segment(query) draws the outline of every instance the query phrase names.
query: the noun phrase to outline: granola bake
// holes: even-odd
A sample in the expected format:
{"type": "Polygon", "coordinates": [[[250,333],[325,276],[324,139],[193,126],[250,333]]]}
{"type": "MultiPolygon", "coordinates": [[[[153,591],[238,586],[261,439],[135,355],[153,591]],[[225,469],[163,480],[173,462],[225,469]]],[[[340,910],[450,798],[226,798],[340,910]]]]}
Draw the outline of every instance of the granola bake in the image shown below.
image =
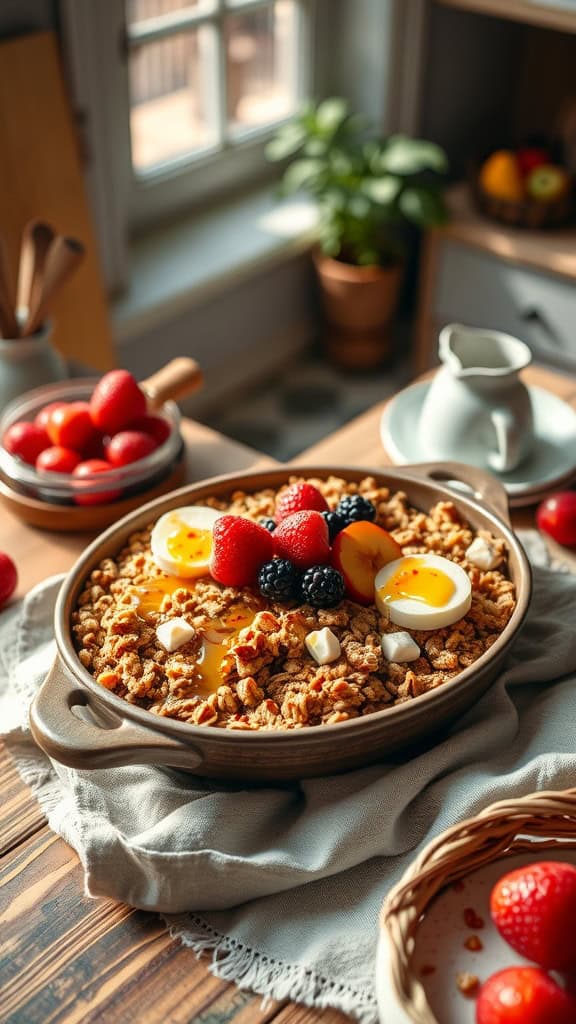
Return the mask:
{"type": "MultiPolygon", "coordinates": [[[[316,607],[297,598],[279,601],[264,597],[257,587],[226,586],[207,575],[192,579],[175,578],[158,567],[150,548],[153,525],[133,534],[115,558],[106,558],[87,580],[71,620],[79,660],[101,686],[152,713],[198,725],[241,730],[288,729],[342,722],[411,700],[453,678],[490,648],[510,619],[515,606],[515,588],[507,572],[507,553],[503,539],[470,528],[452,501],[440,501],[426,512],[411,507],[403,491],[391,492],[368,476],[358,483],[332,476],[309,481],[333,512],[346,495],[360,495],[374,507],[374,523],[389,533],[404,556],[442,556],[463,569],[471,584],[471,604],[465,615],[450,625],[435,629],[411,629],[408,640],[418,647],[411,660],[393,660],[385,640],[399,635],[396,626],[377,603],[360,603],[346,595],[332,607],[316,607]],[[311,655],[310,636],[324,630],[335,638],[337,655],[322,664],[311,655]],[[159,639],[174,621],[182,623],[178,647],[159,639]],[[491,551],[491,566],[482,568],[475,552],[482,549],[491,551]]],[[[259,523],[272,520],[287,485],[279,490],[264,489],[254,493],[235,492],[228,501],[210,498],[202,505],[259,523]]]]}

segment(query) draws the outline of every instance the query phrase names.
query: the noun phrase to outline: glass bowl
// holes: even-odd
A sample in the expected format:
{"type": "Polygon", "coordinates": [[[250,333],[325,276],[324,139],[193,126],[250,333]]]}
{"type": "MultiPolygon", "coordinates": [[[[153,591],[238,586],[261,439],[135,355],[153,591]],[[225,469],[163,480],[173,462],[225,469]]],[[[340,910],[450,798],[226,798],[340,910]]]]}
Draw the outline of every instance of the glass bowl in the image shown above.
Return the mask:
{"type": "Polygon", "coordinates": [[[183,443],[180,432],[180,414],[176,403],[169,401],[150,411],[166,420],[171,428],[167,439],[147,456],[133,463],[96,474],[91,479],[76,477],[70,474],[37,471],[34,467],[9,453],[1,442],[6,430],[17,421],[33,421],[43,407],[54,402],[88,401],[99,378],[79,378],[38,387],[25,393],[8,404],[0,417],[0,480],[13,491],[53,505],[87,505],[86,497],[95,496],[94,505],[105,504],[110,505],[152,488],[168,476],[182,455],[183,443]],[[104,496],[108,494],[117,494],[113,501],[104,496]]]}

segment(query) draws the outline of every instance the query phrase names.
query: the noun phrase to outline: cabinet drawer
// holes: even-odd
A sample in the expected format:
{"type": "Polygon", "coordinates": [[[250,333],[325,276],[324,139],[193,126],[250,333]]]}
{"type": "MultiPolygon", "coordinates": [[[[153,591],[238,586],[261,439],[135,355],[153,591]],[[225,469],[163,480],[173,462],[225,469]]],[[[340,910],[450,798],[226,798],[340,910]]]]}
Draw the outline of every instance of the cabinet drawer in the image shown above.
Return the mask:
{"type": "Polygon", "coordinates": [[[434,319],[443,324],[451,321],[502,330],[522,339],[531,347],[536,361],[561,369],[576,370],[576,284],[565,278],[553,276],[507,262],[475,248],[447,240],[440,247],[439,268],[434,299],[434,319]]]}

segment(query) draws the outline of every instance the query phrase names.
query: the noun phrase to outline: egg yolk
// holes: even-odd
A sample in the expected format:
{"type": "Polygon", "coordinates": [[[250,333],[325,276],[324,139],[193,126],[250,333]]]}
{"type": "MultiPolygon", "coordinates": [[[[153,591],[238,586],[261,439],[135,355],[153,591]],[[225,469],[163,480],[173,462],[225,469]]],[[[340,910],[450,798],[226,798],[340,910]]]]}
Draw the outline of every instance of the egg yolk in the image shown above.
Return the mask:
{"type": "Polygon", "coordinates": [[[416,557],[406,557],[402,565],[378,592],[384,602],[388,603],[402,599],[409,599],[421,602],[434,607],[441,607],[447,603],[455,591],[455,585],[451,578],[439,569],[429,566],[424,559],[416,557]]]}
{"type": "Polygon", "coordinates": [[[146,584],[131,586],[129,593],[134,602],[137,606],[139,613],[145,617],[151,613],[159,611],[164,597],[173,594],[177,588],[189,588],[190,580],[183,578],[167,575],[167,576],[150,579],[146,584]]]}
{"type": "Polygon", "coordinates": [[[212,531],[208,529],[199,529],[178,521],[174,531],[169,534],[166,540],[166,549],[171,559],[175,562],[184,565],[188,565],[200,562],[206,562],[210,557],[212,546],[212,531]]]}

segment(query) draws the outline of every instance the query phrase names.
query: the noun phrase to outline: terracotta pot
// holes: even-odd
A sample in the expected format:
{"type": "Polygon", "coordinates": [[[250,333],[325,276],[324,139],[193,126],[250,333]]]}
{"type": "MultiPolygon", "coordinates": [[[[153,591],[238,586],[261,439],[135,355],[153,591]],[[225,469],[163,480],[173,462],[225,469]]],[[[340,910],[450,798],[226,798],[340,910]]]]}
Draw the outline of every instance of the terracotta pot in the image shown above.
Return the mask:
{"type": "Polygon", "coordinates": [[[477,661],[441,686],[407,702],[343,723],[285,731],[264,730],[246,732],[197,726],[153,714],[102,688],[81,664],[72,638],[71,615],[88,576],[104,558],[116,555],[131,534],[172,508],[203,501],[208,495],[227,496],[239,489],[253,491],[266,487],[277,488],[294,475],[326,477],[335,471],[347,479],[359,481],[367,471],[356,468],[287,467],[227,476],[196,483],[151,502],[113,525],[85,550],[62,584],[55,613],[56,661],[31,708],[31,727],[35,740],[53,758],[78,769],[90,769],[133,764],[158,764],[176,767],[210,777],[266,782],[289,780],[344,771],[401,753],[406,754],[418,744],[445,728],[472,705],[492,683],[524,619],[531,596],[531,575],[528,561],[508,522],[506,490],[491,476],[478,469],[456,463],[439,463],[388,469],[374,474],[377,484],[405,491],[414,506],[426,509],[439,500],[452,500],[475,529],[487,529],[503,540],[508,548],[510,573],[517,590],[517,604],[512,617],[493,645],[477,661]],[[463,480],[472,490],[474,498],[454,491],[442,481],[463,480]]]}
{"type": "Polygon", "coordinates": [[[401,263],[387,268],[376,266],[360,267],[334,260],[316,252],[313,258],[321,287],[324,309],[329,323],[342,330],[365,332],[372,332],[389,324],[395,312],[403,270],[401,263]]]}

